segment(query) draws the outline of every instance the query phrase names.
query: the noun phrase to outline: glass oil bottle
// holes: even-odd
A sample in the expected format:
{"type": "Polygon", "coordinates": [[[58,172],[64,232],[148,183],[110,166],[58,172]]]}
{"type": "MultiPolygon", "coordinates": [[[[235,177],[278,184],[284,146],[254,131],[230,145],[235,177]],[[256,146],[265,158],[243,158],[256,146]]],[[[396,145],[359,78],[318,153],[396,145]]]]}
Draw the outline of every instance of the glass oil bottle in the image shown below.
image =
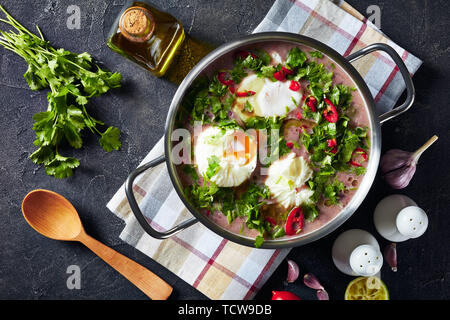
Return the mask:
{"type": "Polygon", "coordinates": [[[212,47],[185,34],[182,24],[173,16],[158,9],[148,1],[135,1],[129,0],[125,4],[114,23],[108,36],[107,43],[109,48],[143,67],[158,77],[166,75],[170,81],[179,84],[194,65],[210,51],[212,47]]]}

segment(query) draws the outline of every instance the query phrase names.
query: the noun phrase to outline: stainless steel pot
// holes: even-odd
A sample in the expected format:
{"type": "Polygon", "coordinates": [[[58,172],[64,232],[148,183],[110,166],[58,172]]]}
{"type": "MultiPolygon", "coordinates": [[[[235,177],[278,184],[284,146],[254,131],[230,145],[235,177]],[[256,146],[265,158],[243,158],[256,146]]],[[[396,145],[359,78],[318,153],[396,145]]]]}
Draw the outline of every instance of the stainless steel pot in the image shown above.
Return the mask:
{"type": "Polygon", "coordinates": [[[269,32],[249,35],[222,45],[213,51],[199,62],[189,73],[179,87],[174,96],[167,117],[165,129],[165,155],[158,158],[138,168],[129,175],[125,188],[127,197],[131,208],[141,226],[150,236],[160,239],[165,239],[183,230],[196,223],[200,222],[214,232],[227,239],[248,246],[254,246],[254,239],[233,233],[217,225],[191,205],[184,195],[182,186],[171,157],[172,143],[170,139],[175,123],[175,118],[185,94],[192,83],[208,66],[226,54],[246,46],[259,43],[277,41],[288,42],[294,45],[303,44],[323,53],[341,67],[352,78],[364,101],[371,128],[370,137],[371,137],[370,156],[366,174],[353,198],[341,211],[336,217],[320,228],[311,233],[272,240],[267,240],[263,243],[262,248],[276,248],[300,246],[328,235],[346,221],[355,211],[365,198],[374,180],[380,160],[381,140],[381,133],[380,124],[399,115],[410,108],[414,100],[415,92],[411,77],[403,61],[393,48],[385,44],[379,43],[367,46],[363,49],[348,56],[344,57],[328,46],[314,39],[296,34],[280,32],[269,32]],[[143,172],[165,162],[173,185],[180,198],[194,217],[164,232],[157,231],[150,226],[140,209],[133,193],[133,181],[143,172]],[[395,63],[405,82],[407,95],[404,103],[390,111],[379,116],[375,115],[375,102],[366,84],[361,76],[350,63],[374,51],[383,51],[389,55],[395,63]]]}

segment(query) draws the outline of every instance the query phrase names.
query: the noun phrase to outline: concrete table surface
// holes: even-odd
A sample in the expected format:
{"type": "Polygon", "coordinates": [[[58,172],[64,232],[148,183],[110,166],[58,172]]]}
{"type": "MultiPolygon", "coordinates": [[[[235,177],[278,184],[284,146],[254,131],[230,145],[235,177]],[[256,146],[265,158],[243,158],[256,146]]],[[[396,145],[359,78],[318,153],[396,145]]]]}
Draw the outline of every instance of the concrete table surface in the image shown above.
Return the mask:
{"type": "MultiPolygon", "coordinates": [[[[88,233],[155,272],[175,287],[171,299],[207,299],[203,295],[157,263],[117,238],[125,225],[104,206],[128,176],[162,135],[167,111],[177,85],[152,77],[148,72],[109,50],[105,44],[106,36],[124,1],[88,0],[48,0],[30,1],[2,0],[1,4],[16,18],[32,31],[36,23],[52,45],[76,52],[88,51],[109,69],[121,72],[124,80],[122,88],[92,100],[90,107],[94,116],[121,129],[123,145],[119,152],[105,153],[92,135],[86,135],[84,147],[72,153],[82,162],[72,178],[60,180],[47,176],[44,169],[33,164],[28,157],[35,150],[32,114],[46,110],[46,92],[31,92],[22,76],[26,69],[24,60],[0,48],[0,125],[2,137],[0,154],[0,299],[146,299],[140,291],[80,244],[59,242],[47,239],[33,231],[23,219],[20,209],[21,200],[31,190],[37,188],[51,189],[66,196],[77,208],[88,233]],[[68,30],[67,25],[67,7],[75,3],[81,10],[81,29],[68,30]],[[66,283],[70,264],[81,267],[81,290],[68,290],[66,283]]],[[[378,174],[370,193],[355,214],[335,232],[317,242],[291,250],[288,257],[298,263],[302,273],[313,272],[322,282],[332,299],[343,299],[346,286],[352,278],[339,272],[331,261],[331,246],[338,233],[351,228],[361,228],[375,234],[382,248],[389,244],[376,233],[372,221],[373,209],[384,196],[395,193],[406,194],[428,213],[430,222],[428,230],[421,238],[398,244],[398,273],[393,273],[386,264],[382,270],[382,277],[389,288],[392,299],[450,299],[450,198],[449,141],[450,96],[449,21],[446,1],[404,0],[393,1],[377,0],[348,0],[350,4],[364,14],[369,5],[378,5],[381,10],[381,29],[394,41],[425,61],[414,77],[417,95],[415,104],[407,113],[383,125],[383,152],[394,147],[413,151],[435,133],[441,139],[423,155],[411,185],[398,192],[388,187],[378,174]]],[[[225,1],[193,0],[154,0],[156,4],[180,19],[188,32],[196,37],[218,45],[252,32],[272,5],[273,0],[229,0],[225,1]]],[[[272,290],[291,290],[306,299],[315,299],[314,291],[305,287],[300,280],[293,284],[284,284],[288,265],[283,262],[257,295],[255,299],[270,299],[272,290]]]]}

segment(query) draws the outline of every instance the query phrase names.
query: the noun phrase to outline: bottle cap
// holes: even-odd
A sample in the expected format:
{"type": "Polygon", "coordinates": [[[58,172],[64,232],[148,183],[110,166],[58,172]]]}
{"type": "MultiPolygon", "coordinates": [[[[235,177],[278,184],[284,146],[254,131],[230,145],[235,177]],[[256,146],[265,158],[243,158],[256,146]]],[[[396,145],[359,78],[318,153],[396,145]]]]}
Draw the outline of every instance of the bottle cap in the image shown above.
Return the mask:
{"type": "Polygon", "coordinates": [[[379,272],[383,264],[383,257],[380,251],[372,245],[363,244],[357,247],[353,250],[350,256],[350,265],[352,269],[357,275],[364,276],[373,276],[379,272]]]}
{"type": "Polygon", "coordinates": [[[426,230],[428,226],[428,218],[424,210],[416,206],[409,206],[402,209],[398,214],[396,220],[396,225],[398,230],[401,234],[410,238],[416,238],[421,236],[426,230]]]}
{"type": "Polygon", "coordinates": [[[152,35],[155,28],[155,22],[153,17],[150,11],[142,7],[135,6],[129,8],[125,10],[120,19],[119,23],[119,27],[122,34],[128,39],[132,41],[139,42],[144,42],[148,40],[152,35]]]}

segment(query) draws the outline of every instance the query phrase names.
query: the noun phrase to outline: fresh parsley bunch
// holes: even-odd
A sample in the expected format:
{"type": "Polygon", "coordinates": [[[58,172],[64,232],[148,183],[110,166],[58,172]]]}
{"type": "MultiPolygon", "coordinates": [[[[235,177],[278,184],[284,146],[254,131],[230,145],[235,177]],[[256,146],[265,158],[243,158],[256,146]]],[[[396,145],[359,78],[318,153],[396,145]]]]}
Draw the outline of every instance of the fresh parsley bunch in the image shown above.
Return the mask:
{"type": "Polygon", "coordinates": [[[82,147],[83,141],[81,136],[83,129],[88,128],[92,133],[100,135],[99,143],[105,151],[118,150],[121,146],[119,129],[111,126],[102,132],[99,127],[104,125],[104,123],[91,117],[86,110],[86,106],[90,98],[106,93],[109,89],[120,87],[121,74],[105,71],[93,63],[91,55],[87,53],[76,54],[62,49],[55,49],[44,38],[38,26],[39,38],[24,27],[0,6],[0,8],[5,14],[8,20],[0,19],[15,28],[17,33],[0,31],[0,44],[7,49],[21,56],[28,64],[28,70],[23,74],[31,90],[51,89],[47,96],[48,102],[47,111],[38,113],[33,116],[34,123],[33,128],[36,134],[36,139],[33,143],[39,148],[29,156],[35,164],[44,164],[47,174],[58,178],[65,178],[73,175],[73,169],[79,166],[79,162],[76,158],[63,156],[58,152],[58,148],[64,140],[72,147],[77,149],[82,147]]]}

